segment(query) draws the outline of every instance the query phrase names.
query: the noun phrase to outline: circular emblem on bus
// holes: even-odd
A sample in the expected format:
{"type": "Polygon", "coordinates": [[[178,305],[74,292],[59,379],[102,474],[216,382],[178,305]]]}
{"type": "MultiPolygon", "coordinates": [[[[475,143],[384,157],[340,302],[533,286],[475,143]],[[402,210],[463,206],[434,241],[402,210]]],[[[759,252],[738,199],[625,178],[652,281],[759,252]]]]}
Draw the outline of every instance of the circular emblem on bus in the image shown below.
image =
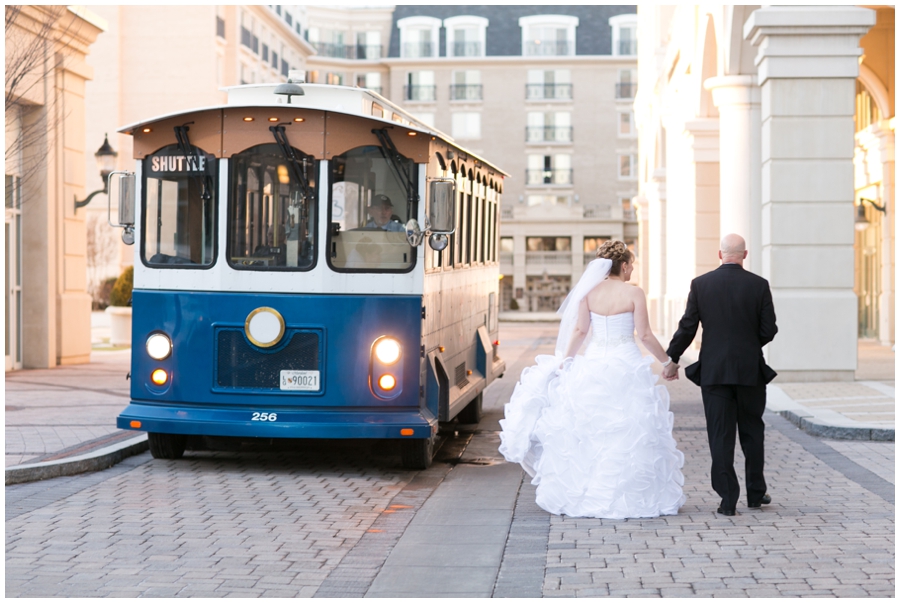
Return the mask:
{"type": "Polygon", "coordinates": [[[269,307],[261,307],[252,311],[248,316],[245,322],[245,332],[247,337],[254,345],[265,348],[275,346],[281,339],[285,330],[285,324],[283,318],[277,310],[269,307]]]}

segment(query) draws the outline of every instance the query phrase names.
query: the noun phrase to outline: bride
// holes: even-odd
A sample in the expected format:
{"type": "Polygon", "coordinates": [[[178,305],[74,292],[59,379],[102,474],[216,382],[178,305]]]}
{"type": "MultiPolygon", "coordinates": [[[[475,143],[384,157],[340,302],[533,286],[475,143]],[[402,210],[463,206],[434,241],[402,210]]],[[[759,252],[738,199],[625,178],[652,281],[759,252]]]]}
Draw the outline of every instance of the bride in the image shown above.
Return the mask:
{"type": "Polygon", "coordinates": [[[642,518],[676,514],[684,502],[682,469],[684,458],[672,437],[673,415],[669,410],[668,392],[651,372],[652,359],[643,357],[634,340],[635,329],[645,348],[666,367],[671,361],[650,329],[645,297],[642,289],[627,284],[633,269],[633,257],[622,241],[605,242],[559,310],[562,315],[555,356],[537,356],[535,366],[525,369],[505,410],[499,450],[508,461],[521,463],[536,486],[536,503],[551,513],[579,517],[614,518],[642,518]],[[584,355],[576,355],[590,330],[592,334],[584,355]]]}

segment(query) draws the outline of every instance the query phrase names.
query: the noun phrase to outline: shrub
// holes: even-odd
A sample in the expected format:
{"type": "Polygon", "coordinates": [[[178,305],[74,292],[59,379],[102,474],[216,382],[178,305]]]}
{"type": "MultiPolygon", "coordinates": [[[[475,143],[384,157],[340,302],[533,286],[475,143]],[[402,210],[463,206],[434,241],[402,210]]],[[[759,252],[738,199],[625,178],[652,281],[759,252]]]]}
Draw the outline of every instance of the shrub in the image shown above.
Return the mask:
{"type": "Polygon", "coordinates": [[[94,298],[92,301],[92,310],[103,310],[110,305],[110,297],[114,286],[119,277],[111,277],[103,281],[94,293],[94,298]]]}
{"type": "Polygon", "coordinates": [[[122,273],[115,282],[110,295],[110,305],[115,306],[128,306],[131,300],[133,285],[133,274],[134,270],[133,266],[128,266],[122,273]]]}
{"type": "Polygon", "coordinates": [[[515,299],[511,299],[510,302],[510,310],[517,310],[519,309],[519,305],[517,301],[515,299]]]}

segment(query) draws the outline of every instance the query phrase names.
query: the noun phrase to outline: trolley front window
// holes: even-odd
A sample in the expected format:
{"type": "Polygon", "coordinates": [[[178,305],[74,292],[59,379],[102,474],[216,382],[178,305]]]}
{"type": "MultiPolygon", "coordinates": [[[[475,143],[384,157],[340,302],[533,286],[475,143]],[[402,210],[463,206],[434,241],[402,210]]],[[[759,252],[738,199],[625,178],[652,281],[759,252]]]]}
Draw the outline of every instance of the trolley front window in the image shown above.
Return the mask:
{"type": "Polygon", "coordinates": [[[316,185],[318,165],[316,160],[298,150],[273,144],[263,144],[234,155],[231,162],[231,202],[228,225],[228,248],[229,264],[236,269],[302,271],[311,269],[315,263],[316,185]]]}
{"type": "Polygon", "coordinates": [[[406,272],[412,269],[415,261],[415,250],[408,244],[405,228],[406,221],[417,216],[416,203],[408,200],[408,194],[395,172],[399,169],[412,176],[412,185],[417,186],[415,179],[416,167],[413,161],[402,157],[392,166],[379,146],[363,146],[334,157],[331,163],[330,202],[330,223],[328,249],[329,264],[338,272],[406,272]]]}
{"type": "Polygon", "coordinates": [[[176,145],[170,145],[144,158],[142,259],[147,266],[158,267],[197,268],[212,266],[215,258],[215,216],[217,181],[217,163],[215,157],[193,146],[187,155],[176,145]]]}

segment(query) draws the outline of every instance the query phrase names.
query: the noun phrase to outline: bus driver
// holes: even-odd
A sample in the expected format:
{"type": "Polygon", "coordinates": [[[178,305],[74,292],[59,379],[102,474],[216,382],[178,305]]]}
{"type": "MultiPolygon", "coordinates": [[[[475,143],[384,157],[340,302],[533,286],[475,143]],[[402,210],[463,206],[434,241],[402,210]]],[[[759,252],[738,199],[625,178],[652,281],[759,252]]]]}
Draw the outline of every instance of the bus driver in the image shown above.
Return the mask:
{"type": "Polygon", "coordinates": [[[387,195],[381,194],[377,194],[373,196],[367,211],[370,217],[365,226],[367,228],[374,228],[392,232],[405,232],[405,227],[393,218],[393,205],[391,200],[387,195]]]}

